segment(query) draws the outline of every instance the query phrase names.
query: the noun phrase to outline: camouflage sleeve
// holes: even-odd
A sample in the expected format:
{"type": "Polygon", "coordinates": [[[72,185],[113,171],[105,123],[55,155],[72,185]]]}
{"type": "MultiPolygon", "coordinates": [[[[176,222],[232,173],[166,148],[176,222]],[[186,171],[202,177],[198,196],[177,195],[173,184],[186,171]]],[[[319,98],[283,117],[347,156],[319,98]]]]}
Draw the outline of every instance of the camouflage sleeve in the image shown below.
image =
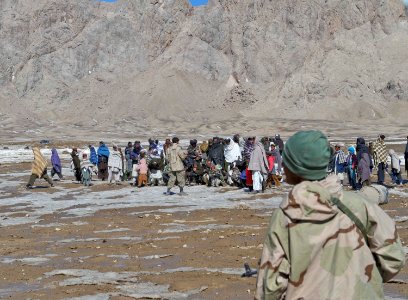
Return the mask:
{"type": "Polygon", "coordinates": [[[378,268],[382,277],[384,282],[387,282],[397,274],[405,264],[405,255],[394,221],[377,205],[370,204],[365,207],[367,207],[368,221],[368,237],[370,248],[376,260],[378,268]]]}
{"type": "Polygon", "coordinates": [[[257,300],[261,300],[284,299],[287,287],[290,268],[286,253],[288,248],[288,233],[286,217],[284,215],[281,209],[276,209],[272,215],[271,222],[269,226],[267,236],[263,247],[263,251],[259,268],[257,282],[255,298],[257,300]]]}

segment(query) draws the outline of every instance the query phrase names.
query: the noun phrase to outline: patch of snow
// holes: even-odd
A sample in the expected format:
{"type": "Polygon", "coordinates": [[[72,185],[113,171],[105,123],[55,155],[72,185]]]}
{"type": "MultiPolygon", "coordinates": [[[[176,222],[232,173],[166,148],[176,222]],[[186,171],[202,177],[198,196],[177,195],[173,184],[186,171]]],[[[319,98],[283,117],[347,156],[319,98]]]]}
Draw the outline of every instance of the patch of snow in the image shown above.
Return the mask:
{"type": "Polygon", "coordinates": [[[128,255],[108,255],[105,257],[112,258],[126,259],[130,259],[130,256],[128,255]]]}
{"type": "Polygon", "coordinates": [[[94,233],[108,233],[121,232],[128,231],[131,229],[127,228],[118,228],[114,229],[106,230],[94,231],[94,233]]]}
{"type": "Polygon", "coordinates": [[[26,265],[34,266],[41,265],[48,262],[51,259],[44,257],[28,257],[26,258],[3,258],[0,262],[4,264],[10,264],[16,262],[22,263],[26,265]]]}
{"type": "MultiPolygon", "coordinates": [[[[216,188],[210,188],[203,186],[194,186],[186,189],[189,195],[186,197],[181,197],[177,195],[171,196],[162,195],[166,187],[153,187],[142,189],[136,193],[131,193],[135,189],[130,187],[119,190],[112,190],[93,192],[89,190],[85,189],[57,187],[53,189],[54,193],[23,191],[21,195],[16,197],[7,197],[3,198],[0,204],[0,208],[4,206],[16,206],[15,211],[3,213],[0,222],[0,226],[8,226],[35,223],[38,223],[44,215],[56,213],[64,214],[68,218],[75,218],[93,215],[100,210],[109,209],[116,209],[135,208],[143,206],[161,207],[154,210],[154,214],[162,212],[169,213],[211,209],[232,209],[236,207],[236,201],[230,201],[230,199],[250,199],[245,203],[252,209],[262,209],[266,210],[278,207],[281,201],[283,196],[272,196],[268,199],[252,199],[253,195],[246,193],[241,190],[234,190],[224,193],[219,193],[216,188]],[[25,217],[13,216],[20,211],[25,212],[30,212],[25,217]],[[119,203],[117,200],[118,197],[122,199],[119,203]]],[[[141,215],[141,213],[131,213],[134,215],[141,215]]]]}
{"type": "Polygon", "coordinates": [[[65,300],[107,300],[111,299],[112,294],[95,294],[97,295],[92,295],[84,296],[69,298],[65,298],[65,300]]]}

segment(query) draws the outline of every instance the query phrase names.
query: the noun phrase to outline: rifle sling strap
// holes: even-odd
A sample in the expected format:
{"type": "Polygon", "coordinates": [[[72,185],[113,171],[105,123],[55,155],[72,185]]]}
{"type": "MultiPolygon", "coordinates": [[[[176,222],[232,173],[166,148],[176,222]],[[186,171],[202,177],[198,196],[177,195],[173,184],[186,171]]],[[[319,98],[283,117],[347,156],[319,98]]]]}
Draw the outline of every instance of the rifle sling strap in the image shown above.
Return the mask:
{"type": "Polygon", "coordinates": [[[331,200],[331,202],[335,205],[357,226],[364,236],[365,239],[368,244],[368,233],[366,228],[358,217],[343,203],[338,198],[332,197],[331,200]]]}

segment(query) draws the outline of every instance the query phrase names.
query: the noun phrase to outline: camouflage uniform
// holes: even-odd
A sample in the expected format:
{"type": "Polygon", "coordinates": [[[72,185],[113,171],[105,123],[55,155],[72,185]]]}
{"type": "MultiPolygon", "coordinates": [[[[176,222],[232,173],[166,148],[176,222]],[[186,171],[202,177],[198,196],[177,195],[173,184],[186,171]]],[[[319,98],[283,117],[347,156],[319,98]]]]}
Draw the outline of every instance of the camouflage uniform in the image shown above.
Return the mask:
{"type": "Polygon", "coordinates": [[[167,184],[167,188],[172,188],[175,184],[177,179],[179,188],[183,188],[185,185],[185,173],[184,168],[183,161],[186,157],[186,154],[178,144],[174,144],[167,150],[166,157],[169,163],[170,170],[169,175],[169,180],[167,184]]]}
{"type": "Polygon", "coordinates": [[[343,192],[335,174],[321,181],[305,181],[295,186],[289,195],[273,213],[264,246],[257,283],[256,299],[334,299],[384,299],[382,284],[397,274],[404,264],[405,256],[393,221],[380,207],[367,199],[364,195],[353,192],[343,192]],[[340,199],[363,223],[368,233],[368,244],[363,234],[351,219],[332,204],[332,197],[340,199]]]}

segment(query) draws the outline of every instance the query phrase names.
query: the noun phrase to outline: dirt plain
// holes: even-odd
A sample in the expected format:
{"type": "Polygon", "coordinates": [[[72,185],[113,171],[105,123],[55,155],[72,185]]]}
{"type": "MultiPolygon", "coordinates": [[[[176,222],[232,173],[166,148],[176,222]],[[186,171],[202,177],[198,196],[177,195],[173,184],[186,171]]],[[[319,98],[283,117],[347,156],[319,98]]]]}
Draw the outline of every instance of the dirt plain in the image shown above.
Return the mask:
{"type": "MultiPolygon", "coordinates": [[[[159,194],[164,187],[149,187],[142,191],[137,191],[127,183],[114,187],[95,180],[95,185],[87,189],[71,181],[72,177],[68,172],[64,181],[56,182],[57,188],[47,188],[45,181],[38,180],[36,189],[26,191],[24,187],[29,174],[29,164],[21,163],[11,169],[9,165],[0,165],[0,178],[3,182],[0,203],[1,230],[0,235],[0,298],[9,299],[201,299],[252,299],[256,278],[241,278],[240,274],[244,272],[243,265],[246,261],[255,269],[262,250],[262,245],[273,207],[254,208],[251,204],[260,201],[268,202],[275,197],[283,197],[291,187],[285,185],[282,190],[270,189],[264,194],[252,196],[232,188],[208,189],[204,187],[189,187],[186,192],[196,195],[203,193],[210,194],[212,198],[233,203],[226,208],[200,208],[197,198],[190,200],[198,206],[186,210],[182,208],[188,200],[178,196],[172,204],[163,195],[156,204],[147,204],[141,200],[150,190],[159,194]],[[75,204],[78,199],[92,196],[106,198],[97,210],[79,216],[74,213],[92,209],[82,202],[75,204]],[[33,221],[23,220],[36,215],[39,207],[72,201],[72,205],[43,212],[33,221]],[[130,204],[123,208],[109,208],[126,202],[123,195],[130,195],[130,204]],[[37,208],[34,202],[55,195],[52,201],[39,203],[37,208]],[[6,224],[10,220],[17,220],[16,224],[6,224]]],[[[391,217],[396,218],[400,236],[405,245],[408,241],[408,210],[407,185],[403,187],[392,187],[390,203],[382,206],[391,217]]],[[[393,283],[385,283],[385,289],[389,299],[406,299],[408,295],[408,269],[406,265],[393,283]]]]}

